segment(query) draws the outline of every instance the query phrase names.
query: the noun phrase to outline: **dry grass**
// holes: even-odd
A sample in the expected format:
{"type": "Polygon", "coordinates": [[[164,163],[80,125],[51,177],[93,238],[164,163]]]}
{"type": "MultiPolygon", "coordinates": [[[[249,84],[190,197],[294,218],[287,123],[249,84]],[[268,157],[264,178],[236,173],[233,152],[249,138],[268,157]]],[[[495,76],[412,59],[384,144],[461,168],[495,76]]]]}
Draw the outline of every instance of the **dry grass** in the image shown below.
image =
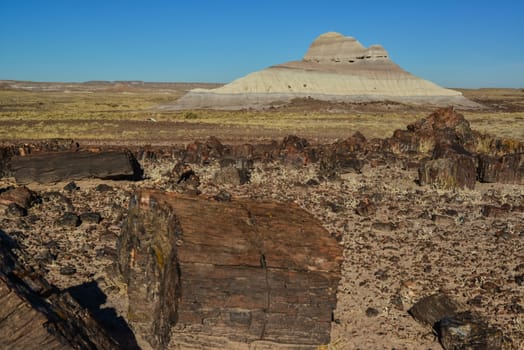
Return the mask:
{"type": "MultiPolygon", "coordinates": [[[[0,140],[29,140],[61,137],[90,142],[102,141],[116,143],[134,141],[142,143],[161,144],[189,141],[213,135],[223,140],[242,142],[279,138],[289,134],[295,134],[323,142],[347,137],[356,131],[361,131],[367,138],[388,137],[397,129],[404,129],[406,125],[427,115],[430,110],[388,111],[375,111],[331,113],[327,111],[287,111],[283,110],[269,111],[213,111],[161,112],[152,107],[176,100],[184,92],[174,89],[150,89],[126,91],[115,91],[110,89],[88,90],[80,87],[73,91],[44,91],[0,90],[0,140]]],[[[463,112],[474,128],[483,132],[524,140],[524,93],[514,89],[483,89],[479,90],[464,90],[464,94],[478,100],[502,103],[514,109],[522,104],[522,110],[508,111],[463,112]]]]}

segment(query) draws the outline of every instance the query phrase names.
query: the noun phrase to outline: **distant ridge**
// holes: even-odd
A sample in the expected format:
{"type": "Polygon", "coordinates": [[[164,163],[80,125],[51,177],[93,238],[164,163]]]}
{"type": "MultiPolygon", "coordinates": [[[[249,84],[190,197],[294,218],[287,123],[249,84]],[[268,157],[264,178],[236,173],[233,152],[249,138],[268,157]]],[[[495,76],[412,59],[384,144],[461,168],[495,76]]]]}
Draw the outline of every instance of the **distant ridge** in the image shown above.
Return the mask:
{"type": "Polygon", "coordinates": [[[431,82],[412,75],[390,60],[388,52],[381,45],[373,45],[367,48],[354,38],[334,32],[328,32],[315,39],[302,60],[279,64],[247,75],[221,87],[210,89],[194,89],[172,104],[161,106],[162,109],[226,109],[265,108],[277,103],[288,102],[296,98],[311,98],[320,100],[338,102],[393,101],[405,103],[441,106],[453,105],[465,108],[480,108],[480,105],[465,98],[460,92],[443,88],[431,82]]]}

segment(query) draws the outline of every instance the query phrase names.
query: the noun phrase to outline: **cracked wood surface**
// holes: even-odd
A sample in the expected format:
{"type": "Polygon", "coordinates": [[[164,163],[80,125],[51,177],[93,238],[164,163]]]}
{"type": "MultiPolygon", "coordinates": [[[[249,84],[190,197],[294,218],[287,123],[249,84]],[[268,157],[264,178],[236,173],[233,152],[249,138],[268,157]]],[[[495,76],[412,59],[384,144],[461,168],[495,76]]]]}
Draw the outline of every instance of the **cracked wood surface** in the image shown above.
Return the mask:
{"type": "Polygon", "coordinates": [[[128,286],[129,299],[134,301],[129,308],[130,321],[136,330],[142,333],[152,346],[159,349],[180,346],[209,346],[209,337],[219,338],[245,345],[256,342],[270,342],[274,345],[308,347],[329,342],[332,313],[336,303],[336,290],[340,276],[341,248],[336,240],[308,213],[291,204],[240,199],[229,202],[222,202],[143,189],[134,196],[127,221],[119,244],[119,265],[128,286]]]}

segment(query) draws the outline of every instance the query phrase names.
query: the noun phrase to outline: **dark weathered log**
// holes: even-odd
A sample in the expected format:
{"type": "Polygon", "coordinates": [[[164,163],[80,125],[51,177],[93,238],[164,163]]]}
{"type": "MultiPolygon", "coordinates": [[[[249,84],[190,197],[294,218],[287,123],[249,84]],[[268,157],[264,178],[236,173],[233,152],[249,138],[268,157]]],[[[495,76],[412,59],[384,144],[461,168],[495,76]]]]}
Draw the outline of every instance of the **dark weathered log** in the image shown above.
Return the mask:
{"type": "Polygon", "coordinates": [[[470,311],[465,311],[465,306],[455,301],[445,294],[434,294],[423,298],[413,305],[409,312],[416,320],[434,328],[434,330],[438,333],[440,342],[445,350],[480,349],[491,349],[496,350],[502,348],[502,333],[499,329],[489,326],[487,322],[479,315],[470,311]]]}
{"type": "Polygon", "coordinates": [[[11,172],[17,182],[21,184],[33,182],[45,183],[75,180],[86,178],[117,179],[135,179],[140,177],[140,168],[136,160],[129,151],[106,151],[104,152],[60,152],[46,153],[24,156],[16,156],[11,159],[11,172]]]}
{"type": "Polygon", "coordinates": [[[129,214],[119,241],[119,267],[128,286],[130,324],[155,348],[162,349],[169,343],[170,334],[174,335],[171,342],[183,346],[200,346],[199,341],[207,336],[245,343],[264,341],[280,344],[295,344],[313,348],[317,344],[329,342],[332,311],[335,306],[342,254],[340,245],[310,214],[292,205],[272,202],[256,202],[249,200],[236,200],[220,202],[143,189],[132,198],[129,214]]]}
{"type": "Polygon", "coordinates": [[[491,183],[495,182],[513,184],[524,184],[524,153],[516,153],[512,154],[508,154],[501,157],[493,157],[486,155],[480,155],[479,160],[478,175],[479,181],[491,183]]]}
{"type": "Polygon", "coordinates": [[[463,312],[451,317],[445,317],[439,323],[438,328],[439,338],[441,343],[445,350],[480,349],[498,350],[502,349],[503,339],[502,331],[496,328],[489,326],[484,320],[474,313],[468,311],[463,312]]]}
{"type": "Polygon", "coordinates": [[[58,291],[36,272],[28,266],[24,266],[12,249],[16,248],[22,254],[16,244],[4,233],[0,230],[0,348],[7,350],[27,349],[44,350],[80,349],[85,350],[91,350],[102,349],[115,350],[120,348],[103,330],[85,309],[81,307],[69,294],[58,291]]]}
{"type": "Polygon", "coordinates": [[[438,188],[447,189],[463,188],[474,189],[476,178],[476,168],[474,159],[472,157],[464,156],[458,156],[454,158],[442,158],[429,160],[421,163],[419,169],[419,181],[420,185],[432,185],[438,188]]]}

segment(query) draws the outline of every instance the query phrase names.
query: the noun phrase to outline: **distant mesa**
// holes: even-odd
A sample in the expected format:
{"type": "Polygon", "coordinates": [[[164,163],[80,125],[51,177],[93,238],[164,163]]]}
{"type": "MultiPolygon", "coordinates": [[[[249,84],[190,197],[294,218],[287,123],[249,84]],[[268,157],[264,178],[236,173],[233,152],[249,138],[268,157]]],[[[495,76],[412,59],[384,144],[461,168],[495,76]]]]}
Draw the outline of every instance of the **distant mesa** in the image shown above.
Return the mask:
{"type": "Polygon", "coordinates": [[[289,62],[277,65],[249,74],[226,85],[212,89],[193,89],[174,103],[159,108],[180,110],[191,109],[224,109],[265,108],[280,103],[285,103],[297,98],[311,98],[324,101],[341,102],[392,101],[404,103],[440,106],[453,105],[464,108],[478,108],[480,105],[465,98],[460,92],[443,88],[431,82],[412,75],[390,60],[388,52],[381,45],[373,45],[367,48],[353,37],[347,37],[335,32],[327,32],[314,40],[302,60],[289,62]]]}

